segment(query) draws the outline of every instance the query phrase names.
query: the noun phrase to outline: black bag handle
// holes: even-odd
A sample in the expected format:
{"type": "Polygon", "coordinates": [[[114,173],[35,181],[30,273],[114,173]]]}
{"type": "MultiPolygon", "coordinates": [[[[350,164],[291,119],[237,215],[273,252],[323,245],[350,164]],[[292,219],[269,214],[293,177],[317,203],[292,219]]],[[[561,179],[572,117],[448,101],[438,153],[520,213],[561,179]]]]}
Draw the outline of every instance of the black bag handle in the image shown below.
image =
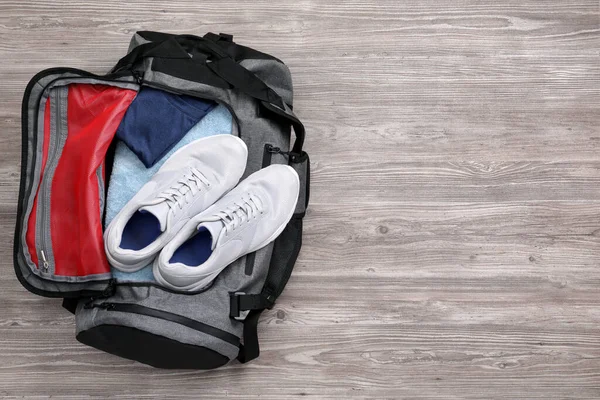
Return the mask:
{"type": "Polygon", "coordinates": [[[304,126],[288,107],[280,96],[263,81],[250,71],[243,67],[233,60],[223,48],[217,44],[218,40],[230,41],[230,36],[221,34],[217,35],[209,33],[204,38],[192,35],[167,35],[165,40],[146,43],[138,46],[122,58],[118,62],[111,72],[113,73],[124,69],[133,69],[136,63],[148,57],[160,58],[166,60],[171,60],[175,63],[179,60],[201,60],[216,75],[236,89],[260,101],[263,107],[281,117],[288,120],[294,129],[296,139],[291,152],[301,154],[305,133],[304,126]],[[210,55],[210,60],[207,59],[206,54],[210,55]]]}

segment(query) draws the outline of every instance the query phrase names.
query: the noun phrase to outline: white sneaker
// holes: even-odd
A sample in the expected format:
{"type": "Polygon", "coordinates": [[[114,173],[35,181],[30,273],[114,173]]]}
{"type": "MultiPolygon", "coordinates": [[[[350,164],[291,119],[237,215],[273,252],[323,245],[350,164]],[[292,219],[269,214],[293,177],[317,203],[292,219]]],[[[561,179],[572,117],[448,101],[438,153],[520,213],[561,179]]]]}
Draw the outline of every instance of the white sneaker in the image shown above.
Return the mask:
{"type": "Polygon", "coordinates": [[[213,281],[222,270],[243,255],[253,252],[267,245],[280,235],[294,213],[299,192],[299,178],[294,169],[286,165],[271,165],[249,176],[230,192],[205,211],[190,220],[164,248],[154,262],[153,270],[156,281],[166,287],[177,290],[190,291],[199,290],[213,281]]]}
{"type": "Polygon", "coordinates": [[[217,135],[194,141],[175,152],[156,173],[113,219],[104,233],[105,251],[110,264],[117,269],[127,272],[133,272],[149,264],[156,255],[192,217],[205,210],[238,183],[245,170],[248,152],[245,143],[240,139],[231,135],[217,135]]]}

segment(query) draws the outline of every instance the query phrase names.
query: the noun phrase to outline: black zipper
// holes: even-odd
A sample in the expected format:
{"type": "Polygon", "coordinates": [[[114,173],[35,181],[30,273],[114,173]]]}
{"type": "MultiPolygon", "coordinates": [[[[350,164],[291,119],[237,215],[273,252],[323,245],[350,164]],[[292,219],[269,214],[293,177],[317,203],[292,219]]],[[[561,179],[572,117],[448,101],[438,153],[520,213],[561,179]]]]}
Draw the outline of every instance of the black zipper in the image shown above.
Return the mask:
{"type": "Polygon", "coordinates": [[[280,149],[280,148],[267,143],[264,147],[262,164],[262,168],[263,168],[270,165],[272,161],[272,155],[275,154],[280,154],[284,156],[288,156],[290,152],[285,152],[280,149]]]}
{"type": "Polygon", "coordinates": [[[169,312],[148,307],[137,304],[105,302],[106,303],[94,304],[90,308],[97,308],[109,311],[130,313],[147,316],[168,321],[179,324],[217,338],[238,347],[240,346],[240,339],[235,335],[231,333],[193,319],[169,312]]]}

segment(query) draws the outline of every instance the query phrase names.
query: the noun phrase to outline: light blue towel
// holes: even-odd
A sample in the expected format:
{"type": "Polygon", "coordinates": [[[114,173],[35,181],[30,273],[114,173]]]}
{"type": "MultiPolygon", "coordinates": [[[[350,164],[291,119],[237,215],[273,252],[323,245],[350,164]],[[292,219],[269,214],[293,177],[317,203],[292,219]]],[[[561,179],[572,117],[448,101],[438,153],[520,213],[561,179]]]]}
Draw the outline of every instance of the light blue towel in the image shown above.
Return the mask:
{"type": "MultiPolygon", "coordinates": [[[[210,112],[187,133],[169,152],[150,168],[146,168],[136,155],[122,142],[118,141],[116,147],[112,173],[110,179],[107,197],[106,214],[106,225],[108,225],[116,215],[127,203],[151,178],[171,155],[177,150],[183,146],[201,138],[218,134],[230,134],[232,130],[232,116],[226,107],[220,105],[210,112]]],[[[133,273],[126,273],[112,268],[113,277],[119,281],[150,282],[154,281],[151,264],[133,273]]]]}

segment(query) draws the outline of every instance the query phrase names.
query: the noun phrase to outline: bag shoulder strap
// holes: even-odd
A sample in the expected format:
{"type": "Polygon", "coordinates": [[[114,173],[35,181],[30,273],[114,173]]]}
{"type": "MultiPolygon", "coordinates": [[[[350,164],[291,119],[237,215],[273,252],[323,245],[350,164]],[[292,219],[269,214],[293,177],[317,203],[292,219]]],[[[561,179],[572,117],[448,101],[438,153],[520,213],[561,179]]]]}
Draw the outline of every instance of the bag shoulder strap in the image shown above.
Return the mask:
{"type": "Polygon", "coordinates": [[[232,40],[232,36],[223,34],[217,35],[210,33],[203,37],[188,35],[171,35],[163,34],[159,36],[162,40],[149,42],[136,47],[120,60],[110,72],[114,73],[123,70],[134,69],[136,65],[144,59],[150,57],[166,60],[166,65],[172,64],[174,68],[182,60],[192,60],[203,63],[217,76],[237,90],[258,100],[263,108],[276,115],[287,120],[293,128],[296,135],[296,139],[292,148],[292,153],[301,154],[305,133],[304,126],[289,107],[277,93],[253,73],[242,66],[233,59],[224,48],[219,45],[220,40],[228,43],[232,40]],[[211,61],[207,63],[207,57],[210,57],[211,61]]]}

